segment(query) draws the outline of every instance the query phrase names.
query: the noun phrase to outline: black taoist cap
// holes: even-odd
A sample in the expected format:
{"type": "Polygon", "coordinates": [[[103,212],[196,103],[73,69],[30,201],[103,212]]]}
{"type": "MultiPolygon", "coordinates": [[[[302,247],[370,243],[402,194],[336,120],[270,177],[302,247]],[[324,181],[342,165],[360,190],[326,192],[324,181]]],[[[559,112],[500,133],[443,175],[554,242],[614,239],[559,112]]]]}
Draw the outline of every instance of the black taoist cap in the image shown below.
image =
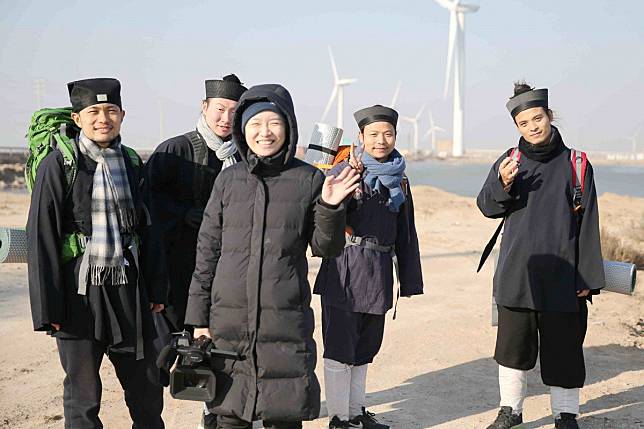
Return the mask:
{"type": "Polygon", "coordinates": [[[120,92],[121,88],[120,82],[116,79],[112,78],[95,78],[91,79],[87,79],[70,82],[67,85],[73,112],[77,113],[86,108],[93,105],[103,103],[108,103],[116,105],[120,108],[122,107],[120,92]]]}
{"type": "Polygon", "coordinates": [[[394,109],[380,105],[376,105],[359,110],[354,113],[354,117],[361,131],[365,126],[375,122],[387,122],[391,124],[396,128],[398,119],[398,114],[394,109]]]}
{"type": "Polygon", "coordinates": [[[243,93],[247,90],[236,75],[231,74],[226,76],[221,80],[206,80],[205,83],[206,99],[211,98],[223,98],[238,101],[243,93]]]}

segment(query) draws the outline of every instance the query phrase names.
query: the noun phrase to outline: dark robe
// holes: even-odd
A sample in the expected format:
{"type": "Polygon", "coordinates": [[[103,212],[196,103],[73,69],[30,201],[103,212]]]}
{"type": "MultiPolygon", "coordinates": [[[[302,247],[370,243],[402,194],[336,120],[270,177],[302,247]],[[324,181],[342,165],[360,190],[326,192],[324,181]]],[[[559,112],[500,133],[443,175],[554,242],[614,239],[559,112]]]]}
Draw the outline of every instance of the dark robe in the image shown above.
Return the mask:
{"type": "MultiPolygon", "coordinates": [[[[604,275],[600,243],[597,199],[592,165],[588,161],[582,202],[583,218],[578,226],[579,219],[573,211],[573,197],[572,168],[570,160],[570,149],[564,146],[562,150],[550,160],[542,162],[521,155],[519,171],[509,192],[505,192],[499,178],[499,165],[509,152],[504,153],[494,164],[477,198],[478,207],[485,216],[491,218],[506,218],[497,267],[494,277],[494,294],[497,304],[508,307],[516,307],[542,311],[578,312],[579,308],[576,292],[585,289],[598,290],[604,286],[604,275]]],[[[554,138],[561,139],[557,130],[553,127],[554,138]]]]}
{"type": "Polygon", "coordinates": [[[131,194],[133,198],[139,222],[137,233],[141,240],[138,270],[130,250],[123,251],[128,263],[126,270],[128,284],[116,286],[107,283],[103,286],[92,286],[88,284],[86,295],[78,295],[79,281],[78,276],[82,255],[65,263],[61,260],[62,238],[67,233],[80,232],[86,236],[92,236],[91,201],[94,174],[97,165],[93,160],[79,153],[77,175],[68,197],[63,166],[63,155],[58,151],[54,151],[45,158],[39,167],[32,195],[27,227],[28,241],[28,269],[30,298],[33,322],[35,331],[52,331],[52,323],[60,324],[62,329],[52,334],[60,339],[75,338],[93,339],[109,344],[111,351],[136,352],[138,357],[142,356],[144,339],[152,339],[156,336],[148,303],[166,303],[167,287],[167,277],[154,242],[156,236],[147,225],[147,218],[138,187],[142,168],[135,168],[124,149],[123,153],[131,194]]]}
{"type": "MultiPolygon", "coordinates": [[[[348,311],[375,314],[385,314],[393,305],[394,286],[392,254],[357,246],[344,247],[342,254],[335,258],[325,258],[322,262],[315,284],[314,293],[321,294],[322,305],[329,305],[348,311]]],[[[424,293],[418,240],[415,225],[412,192],[405,180],[406,200],[400,207],[399,212],[391,212],[386,205],[389,196],[386,187],[383,193],[372,192],[366,187],[361,201],[350,198],[347,210],[347,224],[353,231],[353,235],[375,239],[379,245],[393,246],[399,265],[400,295],[405,297],[424,293]]],[[[341,171],[345,164],[341,164],[334,169],[341,171]]]]}
{"type": "Polygon", "coordinates": [[[190,282],[195,266],[196,249],[198,229],[185,222],[186,215],[190,209],[204,209],[209,198],[216,178],[222,169],[223,162],[218,159],[214,151],[208,149],[207,165],[194,163],[194,148],[187,136],[181,135],[167,140],[159,145],[146,163],[145,171],[144,190],[153,221],[160,229],[162,248],[167,262],[170,282],[169,305],[164,312],[176,331],[182,329],[190,282]]]}

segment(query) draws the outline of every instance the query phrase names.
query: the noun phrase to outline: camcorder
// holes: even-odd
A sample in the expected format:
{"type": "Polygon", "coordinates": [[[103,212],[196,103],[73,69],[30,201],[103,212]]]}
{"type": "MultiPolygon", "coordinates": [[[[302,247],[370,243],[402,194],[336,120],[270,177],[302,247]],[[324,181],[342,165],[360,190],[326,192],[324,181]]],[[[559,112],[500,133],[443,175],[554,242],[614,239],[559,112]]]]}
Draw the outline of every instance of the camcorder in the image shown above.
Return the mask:
{"type": "Polygon", "coordinates": [[[170,373],[170,393],[174,399],[208,402],[214,400],[216,394],[217,376],[214,368],[224,366],[219,364],[222,359],[243,360],[243,356],[235,352],[220,350],[216,349],[210,338],[204,336],[194,339],[188,330],[172,334],[170,344],[162,349],[157,360],[157,366],[161,369],[167,371],[171,368],[170,373]]]}

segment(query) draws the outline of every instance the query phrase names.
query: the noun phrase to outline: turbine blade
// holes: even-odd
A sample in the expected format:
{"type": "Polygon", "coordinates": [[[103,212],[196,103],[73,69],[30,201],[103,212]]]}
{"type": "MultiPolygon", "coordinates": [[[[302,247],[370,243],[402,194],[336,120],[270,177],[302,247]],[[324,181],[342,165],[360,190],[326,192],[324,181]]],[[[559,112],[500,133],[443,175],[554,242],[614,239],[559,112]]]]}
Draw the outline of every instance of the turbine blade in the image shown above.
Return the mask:
{"type": "Polygon", "coordinates": [[[399,94],[401,86],[401,81],[399,80],[396,87],[390,106],[393,109],[395,107],[399,94]]]}
{"type": "Polygon", "coordinates": [[[339,77],[336,65],[331,48],[329,45],[328,49],[334,77],[334,83],[336,83],[339,81],[339,77]]]}
{"type": "Polygon", "coordinates": [[[350,84],[354,83],[358,81],[357,79],[343,79],[336,82],[336,85],[341,86],[346,86],[350,84]]]}
{"type": "Polygon", "coordinates": [[[338,86],[334,84],[334,88],[332,92],[329,100],[326,106],[322,117],[323,122],[326,118],[337,95],[338,90],[338,86]]]}
{"type": "Polygon", "coordinates": [[[454,51],[457,35],[457,28],[458,24],[457,20],[457,16],[455,12],[451,12],[450,17],[449,37],[448,44],[448,49],[446,69],[446,76],[444,90],[444,98],[447,98],[450,81],[450,76],[454,55],[454,51]]]}
{"type": "Polygon", "coordinates": [[[439,5],[443,7],[451,10],[453,8],[454,4],[448,0],[435,0],[439,5]]]}
{"type": "Polygon", "coordinates": [[[435,126],[433,117],[432,113],[430,109],[428,109],[428,115],[431,129],[432,128],[435,126]]]}
{"type": "Polygon", "coordinates": [[[426,107],[426,106],[424,103],[419,110],[415,118],[416,120],[417,121],[418,121],[423,112],[426,107]]]}
{"type": "Polygon", "coordinates": [[[480,7],[477,5],[468,5],[462,4],[464,5],[459,5],[458,10],[458,12],[463,13],[473,13],[479,10],[480,7]]]}

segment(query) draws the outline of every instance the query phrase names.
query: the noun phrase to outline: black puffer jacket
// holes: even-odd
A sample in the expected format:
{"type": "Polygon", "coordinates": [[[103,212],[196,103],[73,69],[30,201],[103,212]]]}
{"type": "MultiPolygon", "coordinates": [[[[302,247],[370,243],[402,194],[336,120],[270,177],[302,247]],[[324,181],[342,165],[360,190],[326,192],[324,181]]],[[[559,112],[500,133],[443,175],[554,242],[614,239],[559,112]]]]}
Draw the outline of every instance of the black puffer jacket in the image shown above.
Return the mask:
{"type": "Polygon", "coordinates": [[[333,208],[320,201],[320,194],[324,178],[320,171],[294,157],[298,135],[293,103],[287,90],[279,85],[261,85],[249,89],[240,100],[234,120],[233,132],[243,161],[223,171],[218,177],[206,209],[198,237],[196,267],[191,284],[185,324],[196,326],[209,326],[216,348],[235,351],[244,356],[244,361],[221,361],[216,398],[211,407],[220,415],[234,415],[247,421],[263,419],[286,421],[310,420],[318,417],[320,406],[320,387],[314,372],[316,361],[316,345],[313,339],[314,317],[310,307],[311,293],[307,278],[308,270],[306,250],[309,243],[315,256],[332,257],[340,254],[344,246],[344,231],[346,216],[344,207],[333,208]],[[249,150],[241,130],[241,114],[256,101],[273,101],[284,113],[287,120],[288,135],[285,150],[266,166],[249,150]]]}

